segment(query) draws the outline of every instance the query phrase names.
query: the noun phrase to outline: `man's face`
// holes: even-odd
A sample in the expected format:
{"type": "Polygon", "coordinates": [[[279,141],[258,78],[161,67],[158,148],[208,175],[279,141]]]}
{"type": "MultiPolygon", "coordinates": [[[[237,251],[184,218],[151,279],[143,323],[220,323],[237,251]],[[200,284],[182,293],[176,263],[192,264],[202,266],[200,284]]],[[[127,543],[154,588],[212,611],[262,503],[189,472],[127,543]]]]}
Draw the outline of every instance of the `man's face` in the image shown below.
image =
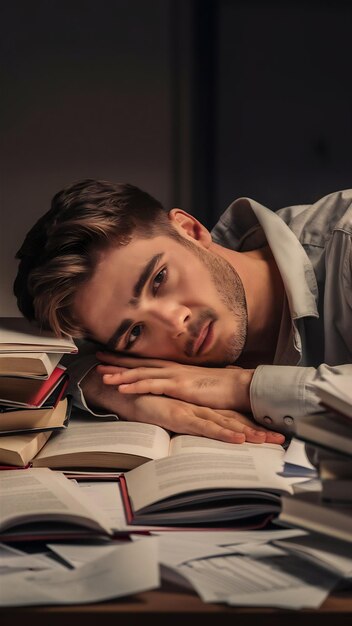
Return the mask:
{"type": "Polygon", "coordinates": [[[186,246],[166,235],[159,235],[150,239],[134,238],[125,246],[110,249],[103,253],[92,278],[78,290],[74,306],[75,314],[94,339],[106,345],[112,350],[131,355],[164,359],[193,364],[229,364],[237,360],[245,345],[247,330],[247,312],[244,290],[240,278],[227,260],[209,251],[198,243],[187,240],[186,246]]]}

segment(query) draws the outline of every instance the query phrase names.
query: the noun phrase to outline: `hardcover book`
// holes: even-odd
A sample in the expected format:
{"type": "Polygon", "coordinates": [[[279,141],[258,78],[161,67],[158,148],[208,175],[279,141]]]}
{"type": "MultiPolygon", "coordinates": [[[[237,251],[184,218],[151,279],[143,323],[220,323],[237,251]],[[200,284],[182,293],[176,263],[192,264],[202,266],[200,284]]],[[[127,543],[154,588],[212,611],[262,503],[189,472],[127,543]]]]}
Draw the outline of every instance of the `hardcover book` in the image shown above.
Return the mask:
{"type": "Polygon", "coordinates": [[[58,365],[47,380],[43,380],[31,378],[11,377],[0,377],[0,402],[2,405],[18,407],[40,407],[62,381],[63,379],[67,378],[66,368],[62,365],[58,365]]]}

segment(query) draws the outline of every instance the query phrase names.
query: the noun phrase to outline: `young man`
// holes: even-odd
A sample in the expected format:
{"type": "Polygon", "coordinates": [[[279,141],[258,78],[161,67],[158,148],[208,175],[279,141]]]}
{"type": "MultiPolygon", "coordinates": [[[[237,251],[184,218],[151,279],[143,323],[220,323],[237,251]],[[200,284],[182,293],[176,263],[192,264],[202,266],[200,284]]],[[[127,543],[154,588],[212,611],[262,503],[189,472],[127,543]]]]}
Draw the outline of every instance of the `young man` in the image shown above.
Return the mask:
{"type": "Polygon", "coordinates": [[[63,332],[99,343],[111,352],[99,352],[100,366],[82,356],[76,367],[76,380],[81,382],[84,403],[129,419],[153,422],[174,431],[204,435],[228,441],[282,442],[284,438],[273,429],[288,434],[294,433],[294,421],[304,414],[322,411],[311,385],[328,367],[340,374],[352,372],[352,190],[332,194],[310,206],[289,207],[276,213],[245,197],[231,204],[210,234],[200,222],[179,208],[166,213],[157,201],[132,185],[118,185],[104,181],[84,180],[55,195],[51,210],[32,228],[17,256],[21,261],[14,287],[21,313],[58,333],[63,332]]]}

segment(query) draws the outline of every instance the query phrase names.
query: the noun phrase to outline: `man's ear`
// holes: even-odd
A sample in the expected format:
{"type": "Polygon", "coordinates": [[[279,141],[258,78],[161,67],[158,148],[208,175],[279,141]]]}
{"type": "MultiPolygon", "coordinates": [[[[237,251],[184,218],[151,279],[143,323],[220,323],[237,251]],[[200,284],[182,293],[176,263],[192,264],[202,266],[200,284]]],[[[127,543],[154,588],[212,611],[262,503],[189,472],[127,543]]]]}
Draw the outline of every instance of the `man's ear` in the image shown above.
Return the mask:
{"type": "Polygon", "coordinates": [[[212,240],[210,232],[193,216],[179,208],[174,208],[169,211],[168,216],[173,225],[183,237],[190,238],[200,243],[203,247],[208,248],[212,240]]]}

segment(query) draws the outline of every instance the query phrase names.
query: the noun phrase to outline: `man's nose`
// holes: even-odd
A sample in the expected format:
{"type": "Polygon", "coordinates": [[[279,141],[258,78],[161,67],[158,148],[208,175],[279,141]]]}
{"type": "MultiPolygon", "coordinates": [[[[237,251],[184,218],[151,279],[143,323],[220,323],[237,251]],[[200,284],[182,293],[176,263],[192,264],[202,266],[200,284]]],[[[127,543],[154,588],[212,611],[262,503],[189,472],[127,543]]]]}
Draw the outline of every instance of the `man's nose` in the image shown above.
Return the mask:
{"type": "Polygon", "coordinates": [[[191,311],[186,306],[180,305],[173,305],[161,304],[160,301],[153,309],[152,315],[169,329],[173,336],[175,337],[185,331],[188,323],[191,317],[191,311]]]}

